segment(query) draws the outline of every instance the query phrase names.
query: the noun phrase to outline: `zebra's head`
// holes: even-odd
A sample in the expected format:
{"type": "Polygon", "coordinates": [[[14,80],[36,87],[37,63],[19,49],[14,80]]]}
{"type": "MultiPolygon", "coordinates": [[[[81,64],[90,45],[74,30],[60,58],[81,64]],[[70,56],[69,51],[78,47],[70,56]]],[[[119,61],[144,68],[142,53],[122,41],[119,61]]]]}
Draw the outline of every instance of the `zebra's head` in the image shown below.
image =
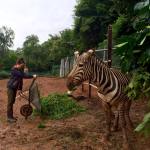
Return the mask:
{"type": "Polygon", "coordinates": [[[75,65],[74,65],[72,70],[69,74],[67,78],[67,85],[68,89],[72,91],[76,86],[78,86],[84,81],[88,80],[91,76],[92,65],[91,64],[91,58],[94,52],[93,50],[88,50],[90,51],[85,52],[80,55],[79,54],[77,55],[75,54],[76,59],[75,57],[76,62],[75,65]]]}

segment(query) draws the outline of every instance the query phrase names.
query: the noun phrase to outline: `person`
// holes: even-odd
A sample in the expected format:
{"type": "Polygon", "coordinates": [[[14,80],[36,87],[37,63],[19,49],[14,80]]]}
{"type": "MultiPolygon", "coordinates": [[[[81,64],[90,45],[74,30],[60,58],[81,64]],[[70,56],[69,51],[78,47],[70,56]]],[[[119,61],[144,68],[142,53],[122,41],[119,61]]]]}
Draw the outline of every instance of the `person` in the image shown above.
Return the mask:
{"type": "Polygon", "coordinates": [[[28,78],[26,79],[32,78],[36,78],[36,75],[32,75],[34,76],[28,74],[24,72],[25,67],[26,69],[27,70],[24,59],[22,58],[21,58],[17,60],[15,65],[12,67],[11,72],[11,76],[7,84],[7,94],[8,98],[7,109],[7,121],[11,123],[18,121],[16,120],[18,119],[13,116],[13,105],[15,102],[17,92],[19,94],[23,93],[22,92],[23,82],[23,78],[28,78]]]}

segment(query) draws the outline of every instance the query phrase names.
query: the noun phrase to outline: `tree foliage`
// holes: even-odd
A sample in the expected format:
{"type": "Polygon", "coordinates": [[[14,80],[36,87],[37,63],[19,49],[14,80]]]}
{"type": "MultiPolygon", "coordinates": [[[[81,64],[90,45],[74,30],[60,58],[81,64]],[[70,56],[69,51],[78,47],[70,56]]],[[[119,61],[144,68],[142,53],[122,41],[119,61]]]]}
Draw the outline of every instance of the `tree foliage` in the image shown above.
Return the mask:
{"type": "Polygon", "coordinates": [[[14,31],[12,29],[5,26],[2,26],[0,29],[0,57],[5,56],[3,55],[7,52],[8,48],[11,48],[9,47],[13,46],[14,35],[14,31]]]}
{"type": "MultiPolygon", "coordinates": [[[[134,32],[128,35],[123,35],[118,39],[120,43],[116,46],[117,48],[117,53],[121,58],[121,67],[124,72],[129,72],[133,74],[132,80],[131,81],[127,89],[128,95],[130,98],[135,99],[139,99],[143,97],[147,97],[148,100],[150,100],[150,47],[149,43],[150,39],[150,22],[149,17],[150,19],[150,13],[149,0],[145,0],[147,1],[137,3],[134,8],[135,14],[133,19],[132,17],[132,27],[134,32]]],[[[148,113],[144,118],[142,123],[134,130],[138,131],[142,131],[147,134],[150,130],[150,114],[148,113]]]]}
{"type": "Polygon", "coordinates": [[[111,7],[113,3],[112,0],[106,0],[108,1],[101,0],[103,1],[95,0],[79,0],[78,3],[75,8],[75,28],[74,30],[75,36],[78,40],[77,43],[79,43],[77,47],[83,51],[83,50],[91,48],[95,48],[97,47],[99,42],[104,40],[106,36],[105,34],[106,34],[108,24],[112,23],[115,18],[116,18],[116,14],[115,13],[111,7]]]}

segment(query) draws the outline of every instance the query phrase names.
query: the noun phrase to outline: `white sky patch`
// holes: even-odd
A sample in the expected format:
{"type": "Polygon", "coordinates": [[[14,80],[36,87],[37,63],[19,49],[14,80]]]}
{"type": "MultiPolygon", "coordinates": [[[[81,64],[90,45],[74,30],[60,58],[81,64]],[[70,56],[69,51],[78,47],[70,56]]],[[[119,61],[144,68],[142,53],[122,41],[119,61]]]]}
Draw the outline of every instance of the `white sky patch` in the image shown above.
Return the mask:
{"type": "Polygon", "coordinates": [[[41,43],[47,40],[49,34],[57,34],[61,31],[67,28],[72,28],[73,23],[74,7],[76,4],[76,0],[3,0],[5,1],[1,1],[0,10],[0,27],[4,26],[11,27],[14,32],[15,32],[14,49],[18,47],[22,47],[22,45],[28,35],[34,34],[38,36],[41,43]]]}

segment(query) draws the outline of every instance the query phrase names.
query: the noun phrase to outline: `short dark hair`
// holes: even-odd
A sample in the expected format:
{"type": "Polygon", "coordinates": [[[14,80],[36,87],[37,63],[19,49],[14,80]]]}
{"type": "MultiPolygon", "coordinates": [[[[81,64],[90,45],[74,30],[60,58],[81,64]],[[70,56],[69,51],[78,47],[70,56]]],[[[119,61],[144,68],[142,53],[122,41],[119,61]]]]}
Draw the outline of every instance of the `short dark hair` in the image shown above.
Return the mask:
{"type": "Polygon", "coordinates": [[[25,64],[25,62],[23,58],[19,58],[18,60],[17,58],[16,64],[25,64]]]}

